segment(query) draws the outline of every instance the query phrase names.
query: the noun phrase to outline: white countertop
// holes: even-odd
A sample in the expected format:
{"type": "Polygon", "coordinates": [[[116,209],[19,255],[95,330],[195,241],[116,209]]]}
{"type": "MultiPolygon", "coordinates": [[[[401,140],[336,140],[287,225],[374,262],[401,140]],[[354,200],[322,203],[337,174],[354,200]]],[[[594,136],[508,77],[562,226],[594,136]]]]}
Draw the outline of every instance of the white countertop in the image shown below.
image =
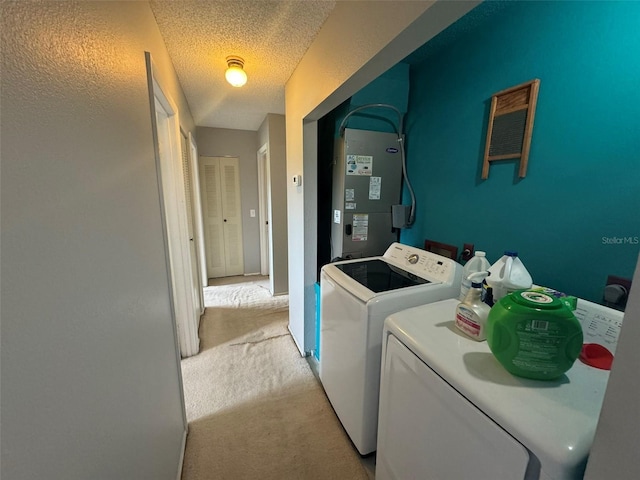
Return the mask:
{"type": "Polygon", "coordinates": [[[388,331],[395,336],[454,388],[519,441],[539,459],[545,472],[553,478],[563,478],[559,466],[583,470],[594,436],[608,378],[609,372],[586,366],[579,360],[559,379],[552,381],[531,380],[514,376],[505,370],[493,355],[486,342],[477,342],[467,337],[454,326],[455,309],[460,301],[450,299],[402,311],[388,317],[385,323],[385,339],[388,331]]]}

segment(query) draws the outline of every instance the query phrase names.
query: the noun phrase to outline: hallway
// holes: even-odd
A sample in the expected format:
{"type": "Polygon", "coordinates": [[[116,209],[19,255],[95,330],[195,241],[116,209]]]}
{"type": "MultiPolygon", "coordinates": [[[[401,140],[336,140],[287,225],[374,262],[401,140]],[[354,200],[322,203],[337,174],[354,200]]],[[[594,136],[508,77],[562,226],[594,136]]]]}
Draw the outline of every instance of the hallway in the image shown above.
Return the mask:
{"type": "Polygon", "coordinates": [[[268,291],[268,277],[228,277],[211,281],[205,289],[206,312],[200,323],[201,350],[199,354],[182,360],[182,367],[187,415],[189,426],[182,479],[186,480],[262,478],[269,479],[366,479],[371,478],[340,424],[305,358],[300,356],[287,329],[288,315],[288,296],[271,297],[268,291]]]}

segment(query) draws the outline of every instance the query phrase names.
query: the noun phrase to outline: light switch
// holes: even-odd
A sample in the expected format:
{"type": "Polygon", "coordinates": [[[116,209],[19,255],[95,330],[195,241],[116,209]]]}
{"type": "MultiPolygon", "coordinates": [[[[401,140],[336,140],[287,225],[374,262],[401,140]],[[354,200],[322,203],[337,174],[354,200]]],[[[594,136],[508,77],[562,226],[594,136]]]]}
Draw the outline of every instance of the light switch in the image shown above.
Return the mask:
{"type": "Polygon", "coordinates": [[[255,217],[256,215],[256,210],[254,209],[250,209],[250,217],[255,217]]]}

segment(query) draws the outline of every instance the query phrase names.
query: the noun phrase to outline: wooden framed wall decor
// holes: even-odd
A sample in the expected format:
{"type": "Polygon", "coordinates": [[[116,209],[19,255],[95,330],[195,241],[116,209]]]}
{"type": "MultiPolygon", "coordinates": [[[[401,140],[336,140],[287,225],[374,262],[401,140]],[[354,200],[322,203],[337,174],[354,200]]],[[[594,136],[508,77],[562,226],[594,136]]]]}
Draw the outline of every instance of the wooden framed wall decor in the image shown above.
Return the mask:
{"type": "Polygon", "coordinates": [[[492,97],[483,165],[481,179],[488,179],[490,163],[496,161],[514,159],[520,159],[519,172],[519,177],[524,178],[526,174],[537,99],[540,81],[538,78],[496,93],[492,97]]]}
{"type": "Polygon", "coordinates": [[[457,256],[458,248],[455,246],[434,241],[425,238],[424,249],[429,252],[432,252],[445,257],[457,260],[457,256]]]}

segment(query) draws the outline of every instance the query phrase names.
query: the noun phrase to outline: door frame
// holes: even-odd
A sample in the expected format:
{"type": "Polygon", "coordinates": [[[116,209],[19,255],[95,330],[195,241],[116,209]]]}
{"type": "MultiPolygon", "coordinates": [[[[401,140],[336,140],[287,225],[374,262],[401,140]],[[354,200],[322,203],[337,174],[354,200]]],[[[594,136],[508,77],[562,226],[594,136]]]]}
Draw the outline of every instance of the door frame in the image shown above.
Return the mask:
{"type": "Polygon", "coordinates": [[[268,144],[264,144],[257,153],[258,189],[259,213],[259,222],[260,226],[259,230],[260,246],[260,271],[261,275],[270,275],[270,270],[271,254],[270,250],[271,236],[271,229],[270,214],[271,210],[270,203],[271,194],[270,185],[270,161],[269,157],[268,144]]]}
{"type": "Polygon", "coordinates": [[[199,352],[199,342],[197,326],[200,315],[196,316],[193,303],[191,263],[187,222],[185,193],[180,144],[180,130],[178,110],[175,104],[162,87],[158,80],[158,76],[149,52],[145,52],[150,100],[152,125],[159,193],[163,223],[163,232],[165,239],[165,249],[170,280],[169,291],[173,314],[173,320],[178,348],[178,370],[180,371],[180,357],[193,355],[199,352]],[[164,114],[166,119],[159,123],[157,114],[164,114]]]}
{"type": "MultiPolygon", "coordinates": [[[[174,297],[175,297],[169,253],[169,234],[166,219],[166,211],[161,174],[161,167],[156,110],[156,91],[162,91],[156,80],[153,63],[150,52],[144,51],[147,76],[147,86],[149,97],[153,143],[160,208],[163,221],[161,222],[165,254],[165,264],[168,280],[168,297],[170,306],[172,329],[174,337],[174,346],[179,390],[180,404],[182,412],[183,430],[181,446],[181,452],[178,471],[179,476],[183,465],[188,429],[181,363],[181,357],[177,318],[174,297]]],[[[159,95],[166,98],[163,93],[159,95]]]]}

